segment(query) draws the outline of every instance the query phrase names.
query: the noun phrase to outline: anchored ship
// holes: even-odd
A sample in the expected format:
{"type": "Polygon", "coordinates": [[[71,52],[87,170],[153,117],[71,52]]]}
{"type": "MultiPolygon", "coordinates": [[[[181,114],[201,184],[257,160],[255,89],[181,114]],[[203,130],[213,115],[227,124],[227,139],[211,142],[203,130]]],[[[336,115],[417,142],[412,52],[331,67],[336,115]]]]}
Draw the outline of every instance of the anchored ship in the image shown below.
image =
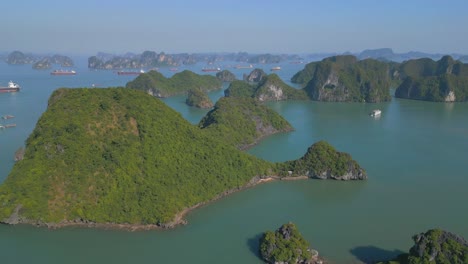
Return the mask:
{"type": "Polygon", "coordinates": [[[221,68],[217,67],[219,68],[203,68],[202,71],[205,72],[217,72],[221,71],[221,68]]]}
{"type": "Polygon", "coordinates": [[[71,71],[65,70],[55,70],[53,71],[49,74],[54,75],[76,75],[76,71],[72,70],[71,71]]]}
{"type": "Polygon", "coordinates": [[[271,71],[276,71],[281,70],[281,67],[277,66],[272,68],[271,67],[271,71]]]}
{"type": "Polygon", "coordinates": [[[20,86],[12,81],[10,81],[9,83],[8,81],[8,86],[5,87],[1,86],[0,87],[0,93],[15,92],[19,91],[20,90],[20,86]]]}
{"type": "Polygon", "coordinates": [[[139,70],[141,71],[118,71],[117,74],[120,75],[139,75],[143,73],[145,73],[145,71],[143,70],[139,70]]]}

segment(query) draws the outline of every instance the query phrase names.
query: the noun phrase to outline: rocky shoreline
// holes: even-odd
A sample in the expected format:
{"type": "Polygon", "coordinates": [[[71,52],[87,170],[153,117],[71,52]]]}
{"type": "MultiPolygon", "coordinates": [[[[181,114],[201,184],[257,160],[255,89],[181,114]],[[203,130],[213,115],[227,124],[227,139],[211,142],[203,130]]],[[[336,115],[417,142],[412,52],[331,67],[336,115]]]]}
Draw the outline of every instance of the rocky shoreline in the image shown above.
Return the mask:
{"type": "Polygon", "coordinates": [[[61,223],[46,223],[37,221],[33,221],[16,217],[21,207],[17,207],[12,215],[7,219],[0,220],[0,224],[10,225],[25,224],[41,227],[46,227],[50,229],[58,229],[68,227],[76,227],[95,228],[107,230],[143,231],[152,230],[156,230],[173,229],[179,226],[188,224],[187,220],[184,217],[194,210],[201,207],[212,203],[231,194],[245,190],[256,186],[260,184],[281,180],[287,181],[296,180],[303,180],[311,178],[307,176],[286,177],[274,176],[263,177],[255,176],[244,186],[226,191],[220,194],[208,201],[199,203],[183,210],[176,214],[172,222],[160,224],[141,224],[109,223],[97,223],[81,219],[59,222],[61,223]]]}

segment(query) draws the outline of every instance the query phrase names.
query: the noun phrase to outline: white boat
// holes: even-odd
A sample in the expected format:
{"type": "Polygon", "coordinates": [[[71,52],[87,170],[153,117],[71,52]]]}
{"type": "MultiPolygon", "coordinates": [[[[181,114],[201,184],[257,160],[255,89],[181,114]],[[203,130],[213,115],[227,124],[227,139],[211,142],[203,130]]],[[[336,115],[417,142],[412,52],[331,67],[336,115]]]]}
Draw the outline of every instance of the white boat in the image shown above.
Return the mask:
{"type": "Polygon", "coordinates": [[[271,68],[271,71],[276,71],[281,70],[281,67],[280,66],[276,66],[276,67],[271,68]]]}
{"type": "Polygon", "coordinates": [[[370,116],[375,117],[380,116],[381,114],[381,110],[379,109],[374,109],[370,114],[370,116]]]}

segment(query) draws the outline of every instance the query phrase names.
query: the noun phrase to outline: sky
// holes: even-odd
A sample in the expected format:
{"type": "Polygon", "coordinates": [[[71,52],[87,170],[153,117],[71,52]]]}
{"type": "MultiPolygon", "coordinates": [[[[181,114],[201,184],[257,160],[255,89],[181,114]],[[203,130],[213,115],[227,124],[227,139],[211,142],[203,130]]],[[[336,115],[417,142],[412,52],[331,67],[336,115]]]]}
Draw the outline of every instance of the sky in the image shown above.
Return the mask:
{"type": "Polygon", "coordinates": [[[169,53],[188,52],[236,52],[243,51],[251,53],[292,53],[359,52],[366,49],[391,48],[396,52],[420,51],[434,53],[457,53],[468,54],[468,0],[274,0],[171,0],[167,1],[155,0],[75,0],[71,1],[63,0],[13,0],[0,3],[0,51],[9,52],[16,50],[35,53],[94,54],[98,52],[123,53],[129,52],[140,53],[146,50],[169,53]]]}

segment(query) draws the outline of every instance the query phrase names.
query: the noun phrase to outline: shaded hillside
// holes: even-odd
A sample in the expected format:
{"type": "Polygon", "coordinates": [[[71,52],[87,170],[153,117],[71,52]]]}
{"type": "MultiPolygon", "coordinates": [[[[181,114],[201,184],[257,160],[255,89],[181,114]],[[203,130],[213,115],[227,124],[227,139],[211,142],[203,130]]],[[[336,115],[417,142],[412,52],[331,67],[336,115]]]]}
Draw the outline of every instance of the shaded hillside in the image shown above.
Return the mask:
{"type": "Polygon", "coordinates": [[[251,83],[244,81],[236,81],[232,82],[230,86],[225,91],[225,95],[229,97],[249,97],[254,98],[260,101],[269,101],[292,100],[301,100],[308,99],[306,94],[303,90],[299,90],[292,87],[288,85],[281,80],[277,74],[271,74],[262,77],[258,83],[251,83]]]}
{"type": "Polygon", "coordinates": [[[449,56],[445,56],[437,62],[430,59],[422,59],[406,61],[399,68],[399,74],[402,82],[395,91],[395,96],[401,98],[441,102],[468,101],[468,65],[454,60],[449,56]]]}
{"type": "Polygon", "coordinates": [[[199,75],[187,70],[183,71],[175,74],[171,77],[167,78],[157,71],[150,71],[147,73],[141,74],[132,81],[128,82],[126,86],[128,88],[140,90],[144,91],[156,97],[167,97],[179,94],[187,93],[191,89],[198,89],[204,92],[219,89],[223,86],[221,81],[215,77],[210,75],[199,75]]]}
{"type": "Polygon", "coordinates": [[[292,127],[284,118],[274,111],[263,105],[251,98],[234,98],[222,97],[216,104],[214,109],[212,110],[201,120],[199,125],[203,130],[213,134],[214,136],[239,148],[244,149],[255,144],[261,139],[266,136],[281,132],[291,131],[292,127]]]}
{"type": "Polygon", "coordinates": [[[213,103],[206,93],[198,89],[192,89],[188,91],[188,95],[186,101],[187,105],[199,108],[209,108],[213,107],[213,103]]]}
{"type": "Polygon", "coordinates": [[[312,77],[308,82],[304,89],[312,100],[322,101],[343,102],[379,102],[392,100],[389,91],[391,83],[390,68],[388,64],[373,59],[369,59],[358,61],[356,57],[349,55],[344,56],[338,56],[327,58],[318,63],[314,63],[305,67],[302,74],[296,75],[295,81],[306,81],[311,75],[312,77]]]}

